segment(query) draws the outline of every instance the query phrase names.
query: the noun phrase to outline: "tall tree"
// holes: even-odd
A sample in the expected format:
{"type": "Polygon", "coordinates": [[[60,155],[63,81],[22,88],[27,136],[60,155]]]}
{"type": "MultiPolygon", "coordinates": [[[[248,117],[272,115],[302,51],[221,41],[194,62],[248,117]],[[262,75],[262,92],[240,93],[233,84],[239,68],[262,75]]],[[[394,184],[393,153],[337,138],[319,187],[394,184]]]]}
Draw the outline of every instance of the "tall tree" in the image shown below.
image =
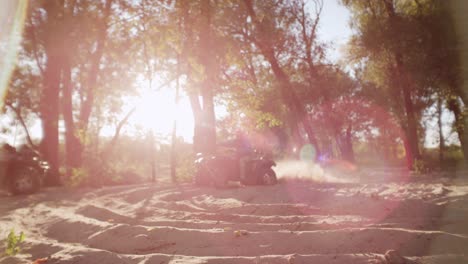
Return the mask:
{"type": "MultiPolygon", "coordinates": [[[[299,130],[298,126],[302,125],[308,137],[309,142],[314,145],[316,152],[316,157],[320,156],[320,151],[316,135],[309,122],[307,112],[294,90],[294,86],[286,73],[281,66],[277,56],[277,50],[275,50],[275,37],[271,36],[271,31],[278,30],[277,25],[279,24],[272,20],[282,15],[281,10],[278,6],[270,6],[270,10],[263,9],[262,12],[270,12],[279,11],[280,13],[262,16],[262,19],[259,18],[255,9],[253,1],[249,0],[243,0],[249,19],[246,18],[246,21],[251,21],[252,26],[250,34],[246,34],[246,37],[257,47],[268,62],[278,83],[282,98],[290,111],[290,118],[292,127],[296,127],[295,132],[299,130]]],[[[268,7],[268,4],[263,7],[268,7]]]]}
{"type": "Polygon", "coordinates": [[[422,22],[433,14],[433,1],[406,1],[390,0],[368,1],[343,0],[344,5],[350,8],[353,15],[353,26],[357,33],[352,37],[350,55],[365,63],[367,70],[367,76],[385,90],[392,99],[389,107],[398,118],[405,133],[404,142],[408,167],[412,168],[414,160],[421,158],[420,147],[420,139],[418,132],[420,113],[424,107],[430,85],[435,85],[428,77],[428,70],[424,74],[425,78],[418,78],[418,72],[422,74],[421,65],[432,65],[424,47],[430,47],[434,34],[430,35],[431,26],[422,22]]]}
{"type": "MultiPolygon", "coordinates": [[[[125,1],[119,1],[113,10],[113,0],[99,1],[87,1],[64,0],[60,1],[45,1],[31,4],[29,18],[26,25],[26,32],[23,42],[21,60],[18,64],[18,71],[24,74],[15,81],[17,86],[29,83],[30,88],[25,90],[30,98],[34,98],[34,91],[41,90],[39,113],[43,126],[43,139],[40,147],[44,155],[51,164],[54,172],[48,182],[52,184],[58,184],[59,152],[59,129],[60,113],[63,113],[67,174],[71,175],[71,168],[81,167],[83,152],[89,143],[90,133],[88,129],[91,123],[101,119],[99,110],[93,114],[93,108],[98,104],[101,109],[108,110],[104,124],[114,122],[120,110],[123,94],[130,94],[133,90],[128,78],[131,74],[129,58],[134,50],[129,50],[131,38],[128,25],[123,23],[123,18],[111,11],[128,12],[125,1]],[[41,84],[37,88],[32,86],[28,79],[38,79],[41,84]],[[113,24],[112,33],[108,29],[111,25],[111,18],[113,24]],[[110,38],[112,45],[106,45],[110,38]],[[25,63],[32,60],[35,64],[25,63]],[[111,38],[106,37],[111,34],[111,38]]],[[[17,96],[13,104],[17,109],[26,109],[28,102],[17,96]]]]}
{"type": "Polygon", "coordinates": [[[200,30],[198,51],[200,64],[203,66],[201,85],[201,91],[200,93],[203,99],[202,107],[203,111],[202,116],[202,126],[203,152],[212,153],[215,151],[216,137],[214,102],[214,92],[217,76],[216,54],[213,54],[214,46],[214,40],[212,27],[213,13],[213,8],[210,0],[201,0],[200,9],[200,30]]]}
{"type": "Polygon", "coordinates": [[[41,116],[43,128],[43,137],[40,148],[44,156],[49,162],[51,166],[51,172],[46,180],[47,184],[52,185],[58,185],[60,182],[58,170],[59,166],[59,134],[58,130],[59,114],[60,73],[63,66],[62,61],[63,47],[61,44],[61,39],[65,30],[62,25],[64,14],[64,1],[44,1],[44,10],[47,15],[47,19],[44,25],[49,28],[45,35],[44,46],[46,58],[43,81],[43,91],[41,99],[41,116]]]}
{"type": "Polygon", "coordinates": [[[216,139],[215,114],[214,107],[214,91],[217,80],[217,59],[218,55],[214,47],[214,41],[213,20],[214,12],[213,3],[209,0],[202,0],[198,2],[192,2],[184,0],[177,1],[179,14],[183,22],[182,25],[182,47],[180,57],[182,66],[182,70],[187,77],[188,82],[187,93],[189,97],[195,122],[194,133],[194,152],[200,152],[211,153],[215,151],[216,139]]]}

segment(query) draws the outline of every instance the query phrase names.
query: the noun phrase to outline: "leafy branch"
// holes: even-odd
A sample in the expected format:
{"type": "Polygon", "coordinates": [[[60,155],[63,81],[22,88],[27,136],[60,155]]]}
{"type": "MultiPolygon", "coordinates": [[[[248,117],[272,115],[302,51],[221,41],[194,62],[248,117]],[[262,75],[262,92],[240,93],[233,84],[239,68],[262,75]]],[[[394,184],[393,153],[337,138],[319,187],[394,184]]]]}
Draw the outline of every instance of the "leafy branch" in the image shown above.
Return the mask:
{"type": "Polygon", "coordinates": [[[20,244],[22,242],[25,240],[25,236],[24,232],[20,232],[17,236],[14,229],[12,229],[9,233],[6,240],[6,245],[5,254],[8,256],[14,256],[19,253],[21,249],[20,244]]]}

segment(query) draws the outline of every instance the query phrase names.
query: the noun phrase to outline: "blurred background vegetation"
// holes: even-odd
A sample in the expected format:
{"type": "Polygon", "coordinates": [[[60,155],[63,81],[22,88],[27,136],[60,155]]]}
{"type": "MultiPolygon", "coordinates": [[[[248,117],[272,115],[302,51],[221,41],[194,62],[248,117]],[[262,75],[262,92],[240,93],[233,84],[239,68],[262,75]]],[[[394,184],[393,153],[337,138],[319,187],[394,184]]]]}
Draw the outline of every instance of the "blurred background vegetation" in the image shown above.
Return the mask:
{"type": "Polygon", "coordinates": [[[232,1],[144,0],[46,0],[28,2],[27,9],[12,2],[10,21],[24,21],[22,32],[12,23],[6,24],[0,47],[0,54],[18,53],[2,109],[2,136],[17,145],[26,144],[40,151],[54,171],[47,180],[48,184],[92,185],[132,183],[164,178],[173,181],[189,181],[193,172],[192,166],[195,152],[215,153],[217,143],[227,139],[238,129],[249,131],[255,147],[272,152],[279,158],[298,158],[303,146],[313,146],[313,160],[343,160],[365,166],[405,166],[411,170],[422,165],[432,169],[455,169],[465,164],[468,156],[467,75],[467,39],[464,1],[426,0],[342,0],[338,2],[350,11],[351,36],[345,46],[340,60],[330,59],[330,51],[339,47],[320,40],[318,33],[324,2],[320,0],[261,1],[243,0],[232,1]],[[155,112],[163,115],[177,110],[185,103],[191,109],[193,122],[192,141],[181,137],[184,120],[174,120],[169,136],[154,131],[160,121],[155,112]],[[173,97],[162,98],[175,103],[172,109],[158,105],[142,114],[137,109],[142,98],[171,90],[173,97]],[[146,121],[145,127],[138,127],[130,121],[133,115],[138,115],[146,121]],[[19,33],[22,37],[16,50],[8,45],[19,33]]]}

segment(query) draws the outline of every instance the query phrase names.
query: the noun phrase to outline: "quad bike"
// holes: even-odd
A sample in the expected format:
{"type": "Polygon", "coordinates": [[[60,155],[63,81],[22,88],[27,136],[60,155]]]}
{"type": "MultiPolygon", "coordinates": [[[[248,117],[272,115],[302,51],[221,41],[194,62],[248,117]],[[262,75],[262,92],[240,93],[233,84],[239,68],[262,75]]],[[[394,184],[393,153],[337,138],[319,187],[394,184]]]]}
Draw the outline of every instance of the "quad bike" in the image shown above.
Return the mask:
{"type": "Polygon", "coordinates": [[[201,186],[213,186],[219,188],[226,186],[229,181],[238,181],[245,185],[273,185],[277,183],[276,173],[271,168],[277,164],[273,160],[255,152],[257,155],[248,158],[245,162],[245,175],[242,179],[240,171],[240,159],[234,155],[222,156],[218,155],[212,156],[204,156],[201,154],[197,154],[197,158],[195,162],[196,167],[196,171],[194,179],[196,185],[201,186]]]}
{"type": "Polygon", "coordinates": [[[36,192],[42,184],[44,178],[49,169],[48,163],[40,159],[40,155],[31,149],[23,148],[19,151],[10,146],[6,145],[0,149],[0,183],[10,192],[14,195],[29,194],[36,192]]]}

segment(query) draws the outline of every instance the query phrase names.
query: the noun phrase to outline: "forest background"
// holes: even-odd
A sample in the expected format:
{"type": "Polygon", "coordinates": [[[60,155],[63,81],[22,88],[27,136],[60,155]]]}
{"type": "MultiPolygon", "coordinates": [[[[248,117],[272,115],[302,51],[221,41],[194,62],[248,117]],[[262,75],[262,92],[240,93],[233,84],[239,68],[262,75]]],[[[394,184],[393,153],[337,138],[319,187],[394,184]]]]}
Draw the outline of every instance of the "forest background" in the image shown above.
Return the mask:
{"type": "Polygon", "coordinates": [[[7,91],[3,106],[2,135],[16,145],[24,144],[41,152],[52,168],[47,184],[107,184],[147,180],[149,175],[167,172],[173,181],[190,180],[194,153],[216,153],[216,143],[227,139],[238,129],[249,131],[256,148],[273,153],[276,158],[307,158],[320,162],[333,160],[360,165],[394,166],[403,165],[413,170],[430,169],[452,169],[462,165],[468,156],[466,66],[466,38],[460,13],[462,1],[396,0],[342,0],[338,3],[349,12],[350,31],[345,43],[334,43],[319,37],[324,30],[334,30],[329,19],[322,22],[325,0],[264,1],[110,0],[94,1],[74,0],[12,1],[3,10],[13,15],[6,16],[0,44],[0,53],[5,58],[2,69],[11,64],[15,66],[3,87],[7,91]]]}

